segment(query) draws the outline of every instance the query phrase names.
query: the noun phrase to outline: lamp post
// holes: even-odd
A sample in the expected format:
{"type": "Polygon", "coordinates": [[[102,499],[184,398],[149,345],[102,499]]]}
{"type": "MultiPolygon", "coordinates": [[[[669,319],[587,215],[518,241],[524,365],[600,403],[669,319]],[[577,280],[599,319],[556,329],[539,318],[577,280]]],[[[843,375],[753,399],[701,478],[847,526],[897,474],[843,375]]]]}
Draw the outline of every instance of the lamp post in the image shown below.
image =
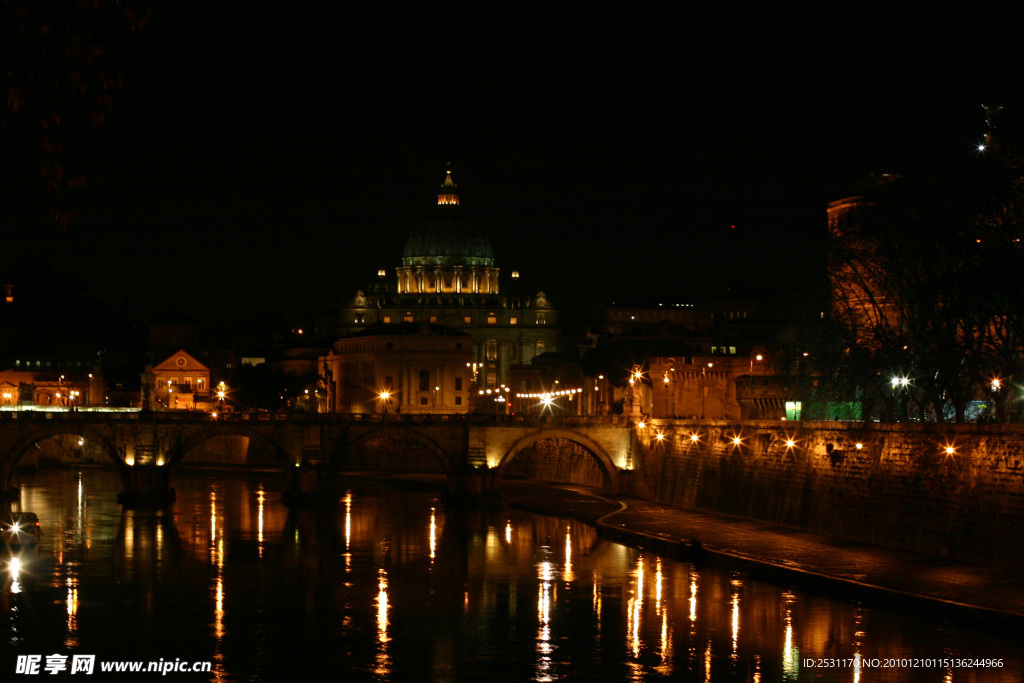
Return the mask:
{"type": "Polygon", "coordinates": [[[702,408],[701,411],[701,420],[705,419],[706,411],[707,378],[707,369],[713,367],[713,362],[708,362],[702,369],[701,378],[702,376],[701,399],[702,408]]]}

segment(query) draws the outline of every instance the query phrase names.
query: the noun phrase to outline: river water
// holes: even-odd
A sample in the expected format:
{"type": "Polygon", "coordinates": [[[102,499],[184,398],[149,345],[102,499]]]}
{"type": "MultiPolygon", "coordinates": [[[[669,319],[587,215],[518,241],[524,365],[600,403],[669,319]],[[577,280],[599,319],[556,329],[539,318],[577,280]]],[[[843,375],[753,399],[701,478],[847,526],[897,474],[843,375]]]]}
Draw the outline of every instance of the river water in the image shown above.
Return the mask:
{"type": "Polygon", "coordinates": [[[279,502],[286,481],[275,474],[175,473],[178,500],[169,511],[124,511],[114,501],[120,482],[111,470],[42,470],[19,475],[22,508],[39,514],[45,536],[36,556],[24,555],[16,577],[4,561],[0,643],[0,680],[51,679],[221,681],[715,681],[1024,681],[1024,657],[1019,636],[874,605],[863,605],[791,586],[760,582],[734,571],[699,568],[605,541],[584,523],[512,510],[490,512],[450,510],[430,491],[402,491],[360,480],[342,482],[343,499],[335,510],[291,512],[279,502]],[[209,667],[209,673],[174,670],[164,676],[101,672],[101,664],[122,661],[209,667]],[[74,656],[95,655],[93,676],[69,672],[74,656]],[[26,655],[41,655],[39,676],[17,675],[26,655]],[[51,654],[66,657],[67,669],[51,676],[42,668],[51,654]],[[940,661],[958,658],[980,666],[967,667],[940,661]]]}

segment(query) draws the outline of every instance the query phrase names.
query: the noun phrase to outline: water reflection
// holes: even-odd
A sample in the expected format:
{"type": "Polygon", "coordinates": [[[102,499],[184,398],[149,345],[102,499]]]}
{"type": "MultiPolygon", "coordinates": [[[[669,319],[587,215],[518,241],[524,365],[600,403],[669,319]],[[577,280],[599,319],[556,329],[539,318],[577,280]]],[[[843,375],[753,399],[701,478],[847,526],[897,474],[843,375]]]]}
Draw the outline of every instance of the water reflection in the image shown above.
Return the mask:
{"type": "Polygon", "coordinates": [[[607,542],[586,524],[509,509],[492,513],[448,509],[431,492],[403,493],[353,480],[335,510],[287,510],[279,501],[286,479],[183,474],[174,481],[180,498],[171,511],[123,510],[112,501],[119,482],[101,472],[40,472],[22,486],[22,496],[40,516],[47,535],[38,558],[3,561],[1,640],[19,653],[61,652],[214,661],[214,681],[273,681],[321,670],[348,671],[353,679],[520,680],[752,681],[805,680],[812,677],[800,662],[813,657],[844,657],[860,663],[876,657],[949,656],[1004,657],[1001,670],[928,669],[884,671],[855,667],[812,671],[819,681],[1019,681],[1023,669],[1019,644],[973,631],[755,581],[744,574],[701,568],[607,542]],[[295,655],[299,652],[316,652],[316,662],[295,655]]]}
{"type": "Polygon", "coordinates": [[[378,592],[376,600],[377,616],[377,630],[378,646],[375,661],[374,673],[379,677],[386,678],[391,672],[391,665],[388,644],[390,640],[388,633],[388,615],[389,607],[387,574],[385,569],[381,568],[378,573],[378,592]]]}

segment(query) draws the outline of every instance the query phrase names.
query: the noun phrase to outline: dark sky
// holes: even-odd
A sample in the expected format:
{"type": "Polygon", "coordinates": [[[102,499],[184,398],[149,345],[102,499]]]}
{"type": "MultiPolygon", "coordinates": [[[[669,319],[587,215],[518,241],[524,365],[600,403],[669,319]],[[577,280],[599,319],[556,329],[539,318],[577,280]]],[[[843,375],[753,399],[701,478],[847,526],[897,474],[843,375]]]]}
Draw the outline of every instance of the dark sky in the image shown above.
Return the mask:
{"type": "Polygon", "coordinates": [[[980,162],[974,149],[984,132],[983,102],[1007,106],[1002,124],[1011,126],[1022,103],[1022,55],[1013,17],[943,7],[928,15],[890,7],[884,14],[868,14],[864,4],[790,13],[726,3],[700,9],[617,5],[612,11],[577,5],[572,11],[535,4],[476,3],[471,9],[435,2],[414,11],[384,3],[258,3],[157,1],[147,30],[138,36],[141,52],[119,59],[124,85],[102,134],[92,136],[84,162],[100,179],[77,194],[74,226],[59,228],[48,219],[32,160],[9,154],[5,162],[8,243],[0,262],[9,274],[48,268],[77,282],[76,290],[116,304],[126,299],[140,316],[176,307],[204,318],[230,319],[265,309],[337,308],[380,269],[398,266],[409,225],[431,206],[449,160],[465,206],[490,236],[498,263],[560,302],[635,297],[689,298],[714,283],[775,289],[800,280],[819,265],[825,205],[868,174],[922,172],[980,162]]]}

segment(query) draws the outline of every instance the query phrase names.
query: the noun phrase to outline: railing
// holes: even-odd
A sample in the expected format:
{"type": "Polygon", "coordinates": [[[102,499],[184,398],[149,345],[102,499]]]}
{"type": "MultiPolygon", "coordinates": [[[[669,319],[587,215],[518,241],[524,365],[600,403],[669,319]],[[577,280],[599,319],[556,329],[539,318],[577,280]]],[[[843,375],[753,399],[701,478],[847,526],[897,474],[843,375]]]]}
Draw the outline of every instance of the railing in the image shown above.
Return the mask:
{"type": "Polygon", "coordinates": [[[330,413],[232,412],[214,414],[202,411],[167,411],[103,412],[65,409],[57,410],[0,411],[0,421],[37,421],[52,420],[96,423],[144,420],[148,422],[167,423],[198,423],[272,422],[322,423],[388,423],[446,425],[542,426],[585,427],[608,426],[625,427],[629,417],[621,415],[601,416],[518,416],[475,414],[430,414],[366,413],[360,414],[330,413]]]}

